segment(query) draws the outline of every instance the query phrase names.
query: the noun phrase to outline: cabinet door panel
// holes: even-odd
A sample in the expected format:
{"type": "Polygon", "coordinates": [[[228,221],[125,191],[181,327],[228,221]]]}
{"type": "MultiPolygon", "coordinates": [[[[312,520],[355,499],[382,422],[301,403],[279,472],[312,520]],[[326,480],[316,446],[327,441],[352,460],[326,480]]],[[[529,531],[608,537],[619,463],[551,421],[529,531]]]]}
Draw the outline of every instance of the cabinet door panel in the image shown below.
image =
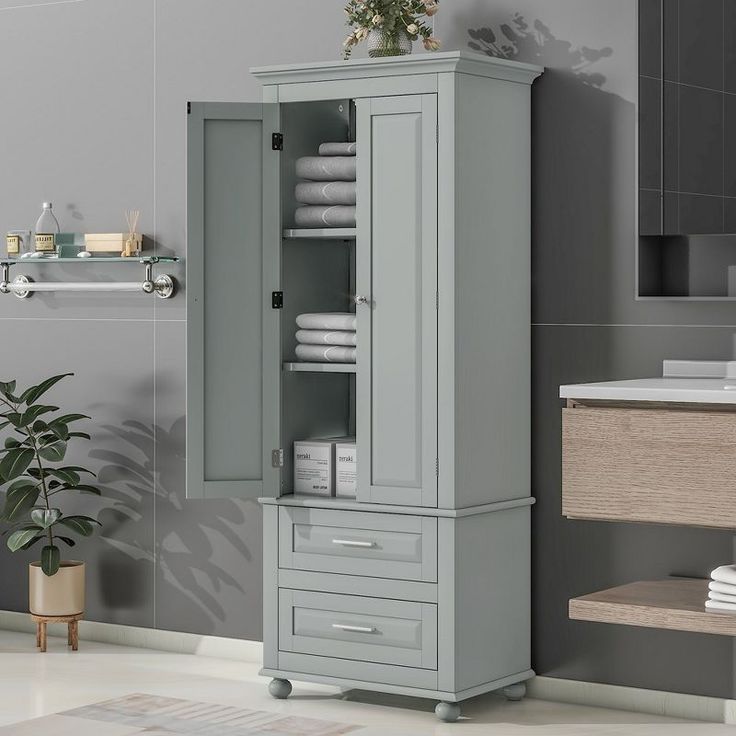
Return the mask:
{"type": "Polygon", "coordinates": [[[368,99],[357,101],[358,183],[357,294],[368,297],[367,303],[358,307],[358,345],[357,412],[360,501],[436,507],[437,407],[437,107],[435,95],[418,95],[409,97],[368,99]]]}
{"type": "Polygon", "coordinates": [[[187,498],[257,497],[274,484],[269,451],[279,445],[273,417],[279,414],[272,402],[279,397],[271,374],[279,375],[278,326],[269,308],[271,284],[277,283],[278,267],[271,254],[278,251],[278,155],[271,150],[271,133],[277,129],[277,105],[229,103],[192,103],[188,124],[187,383],[187,498]]]}

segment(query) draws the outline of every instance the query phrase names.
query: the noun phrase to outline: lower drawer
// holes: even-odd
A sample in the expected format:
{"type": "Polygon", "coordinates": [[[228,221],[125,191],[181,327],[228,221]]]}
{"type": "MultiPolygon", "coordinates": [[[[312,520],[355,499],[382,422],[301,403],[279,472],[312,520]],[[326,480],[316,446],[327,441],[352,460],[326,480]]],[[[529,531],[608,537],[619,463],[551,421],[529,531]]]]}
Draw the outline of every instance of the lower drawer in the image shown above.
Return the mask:
{"type": "Polygon", "coordinates": [[[435,604],[282,589],[279,592],[279,647],[280,651],[434,670],[437,668],[437,608],[435,604]]]}

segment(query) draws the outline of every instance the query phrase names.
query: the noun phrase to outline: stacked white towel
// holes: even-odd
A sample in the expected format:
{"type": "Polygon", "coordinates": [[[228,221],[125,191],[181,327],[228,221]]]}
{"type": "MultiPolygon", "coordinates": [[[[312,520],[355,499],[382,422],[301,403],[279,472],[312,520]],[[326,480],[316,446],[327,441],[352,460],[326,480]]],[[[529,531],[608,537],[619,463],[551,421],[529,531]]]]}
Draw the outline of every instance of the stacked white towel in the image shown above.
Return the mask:
{"type": "Polygon", "coordinates": [[[709,584],[709,596],[705,604],[706,609],[724,612],[736,612],[736,565],[725,565],[717,568],[711,572],[711,581],[709,584]]]}
{"type": "Polygon", "coordinates": [[[296,333],[297,344],[296,355],[299,360],[310,362],[356,363],[357,338],[356,327],[356,315],[351,313],[307,313],[298,316],[296,322],[299,329],[296,333]]]}
{"type": "Polygon", "coordinates": [[[295,212],[295,223],[298,227],[317,228],[342,227],[346,228],[355,226],[356,182],[356,143],[322,143],[319,148],[319,155],[299,158],[296,163],[296,175],[306,181],[298,183],[295,190],[295,199],[300,205],[295,212]]]}

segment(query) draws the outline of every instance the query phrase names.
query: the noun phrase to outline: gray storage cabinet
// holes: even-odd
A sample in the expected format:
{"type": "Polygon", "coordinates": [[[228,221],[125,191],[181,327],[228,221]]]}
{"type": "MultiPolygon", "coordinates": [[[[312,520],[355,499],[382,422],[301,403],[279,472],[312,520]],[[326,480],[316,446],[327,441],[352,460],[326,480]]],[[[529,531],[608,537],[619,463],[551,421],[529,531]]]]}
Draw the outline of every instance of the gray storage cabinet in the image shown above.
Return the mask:
{"type": "Polygon", "coordinates": [[[439,718],[456,720],[459,700],[502,688],[509,698],[522,698],[530,670],[530,266],[530,90],[541,68],[460,51],[407,57],[254,69],[264,88],[263,104],[191,103],[189,119],[189,244],[188,497],[261,497],[264,528],[264,674],[272,676],[271,694],[286,698],[292,679],[436,698],[439,718]],[[331,141],[357,140],[357,229],[303,231],[294,227],[295,160],[331,141]],[[295,440],[356,434],[359,488],[356,500],[293,495],[292,447],[295,440]],[[295,316],[306,311],[355,311],[358,324],[357,365],[314,365],[295,362],[295,316]]]}

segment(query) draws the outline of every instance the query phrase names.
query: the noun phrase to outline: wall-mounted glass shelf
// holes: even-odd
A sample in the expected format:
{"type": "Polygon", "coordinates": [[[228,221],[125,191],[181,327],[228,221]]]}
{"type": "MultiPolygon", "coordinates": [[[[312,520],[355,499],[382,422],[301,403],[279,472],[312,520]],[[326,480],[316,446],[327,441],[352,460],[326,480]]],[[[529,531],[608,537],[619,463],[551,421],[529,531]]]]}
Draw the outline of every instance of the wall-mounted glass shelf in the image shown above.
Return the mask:
{"type": "Polygon", "coordinates": [[[6,265],[10,266],[32,264],[38,265],[42,264],[45,265],[57,263],[65,264],[76,263],[80,264],[89,263],[129,263],[138,264],[177,263],[181,259],[171,256],[135,256],[131,257],[109,256],[94,256],[82,258],[78,257],[66,257],[62,258],[53,256],[46,256],[42,257],[18,258],[4,258],[0,259],[0,265],[6,265]]]}
{"type": "Polygon", "coordinates": [[[308,362],[285,362],[283,365],[284,370],[288,372],[336,373],[357,373],[357,366],[353,363],[349,364],[308,362]]]}
{"type": "Polygon", "coordinates": [[[159,298],[167,299],[174,295],[176,287],[175,279],[166,273],[154,277],[153,266],[160,263],[171,264],[179,262],[179,258],[172,256],[147,256],[143,255],[129,258],[116,256],[66,257],[10,258],[0,259],[0,294],[14,294],[17,298],[26,299],[36,292],[135,292],[149,294],[156,294],[159,298]],[[62,265],[93,263],[97,264],[102,263],[129,263],[144,267],[144,277],[142,281],[128,282],[101,282],[95,281],[73,282],[64,281],[46,282],[39,282],[24,274],[16,275],[12,282],[10,278],[11,268],[16,267],[63,264],[62,265]]]}
{"type": "Polygon", "coordinates": [[[356,228],[298,228],[296,229],[285,229],[282,236],[286,239],[317,239],[321,240],[332,239],[346,240],[355,239],[357,232],[356,228]]]}

